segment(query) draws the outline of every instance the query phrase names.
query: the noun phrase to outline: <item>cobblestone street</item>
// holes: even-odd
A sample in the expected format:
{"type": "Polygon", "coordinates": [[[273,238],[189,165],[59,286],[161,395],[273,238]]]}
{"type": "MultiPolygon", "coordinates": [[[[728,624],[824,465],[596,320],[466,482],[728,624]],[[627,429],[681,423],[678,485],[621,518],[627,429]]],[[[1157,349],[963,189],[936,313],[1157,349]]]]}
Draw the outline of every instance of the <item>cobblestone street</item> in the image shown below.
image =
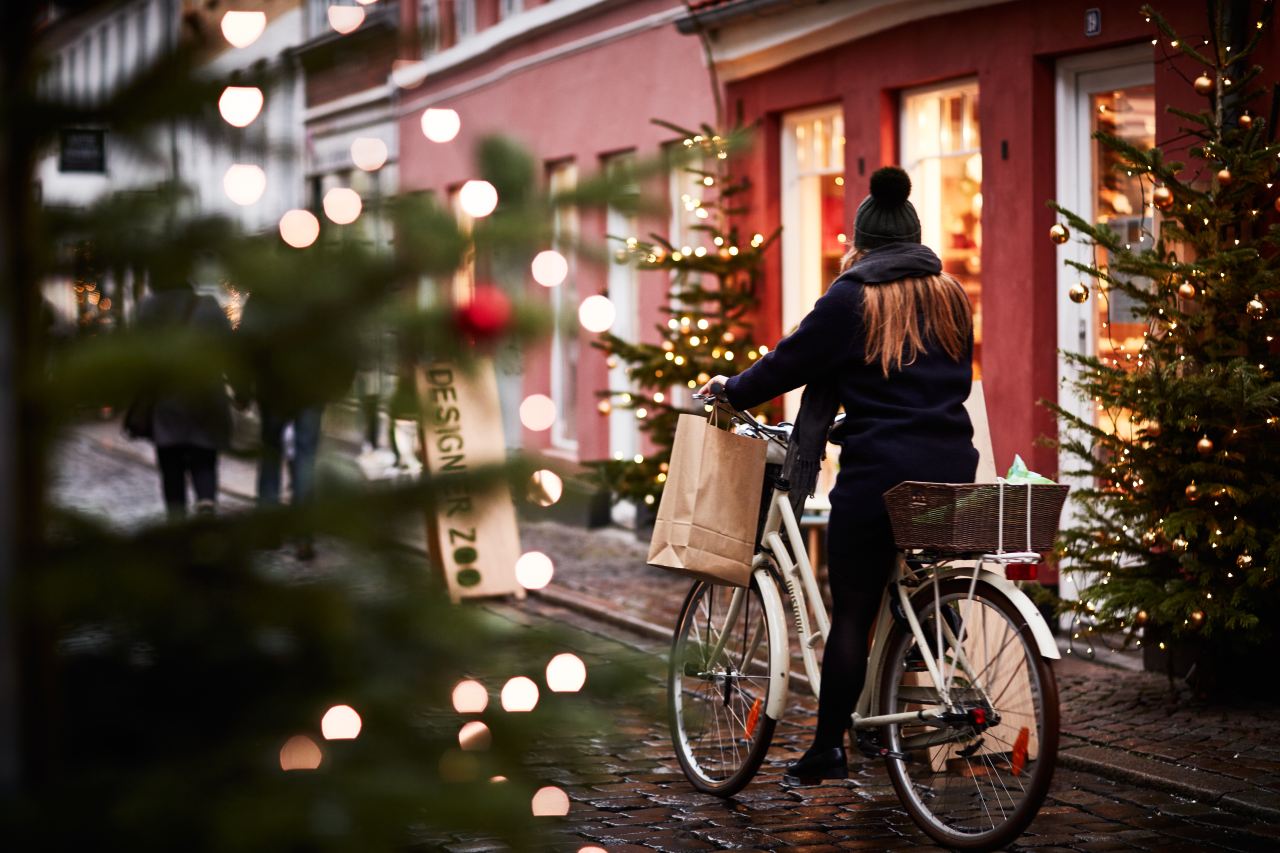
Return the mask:
{"type": "MultiPolygon", "coordinates": [[[[585,532],[545,521],[522,527],[523,548],[542,550],[557,562],[552,587],[524,602],[500,601],[484,605],[519,624],[567,624],[589,669],[622,660],[639,661],[651,679],[638,698],[604,710],[616,724],[610,732],[582,732],[572,739],[540,745],[531,759],[550,782],[566,788],[574,805],[557,830],[563,838],[553,849],[571,851],[592,843],[610,851],[723,849],[882,850],[931,850],[900,806],[879,761],[855,758],[848,784],[788,791],[779,784],[781,769],[807,745],[815,707],[795,686],[792,712],[779,726],[763,771],[743,793],[727,802],[693,792],[679,771],[668,739],[662,683],[667,636],[688,582],[643,566],[644,549],[624,530],[585,532]],[[576,769],[565,769],[565,756],[577,756],[576,769]]],[[[1063,752],[1049,800],[1016,849],[1058,850],[1269,851],[1280,847],[1280,713],[1266,708],[1229,709],[1172,702],[1166,679],[1070,658],[1057,665],[1063,705],[1063,752]]],[[[58,502],[81,511],[104,514],[127,526],[160,517],[159,482],[145,458],[150,446],[124,444],[112,423],[80,428],[62,447],[52,481],[58,502]]],[[[250,473],[245,462],[224,459],[225,508],[241,505],[250,473]]],[[[458,852],[500,849],[483,838],[428,837],[429,846],[458,852]]]]}

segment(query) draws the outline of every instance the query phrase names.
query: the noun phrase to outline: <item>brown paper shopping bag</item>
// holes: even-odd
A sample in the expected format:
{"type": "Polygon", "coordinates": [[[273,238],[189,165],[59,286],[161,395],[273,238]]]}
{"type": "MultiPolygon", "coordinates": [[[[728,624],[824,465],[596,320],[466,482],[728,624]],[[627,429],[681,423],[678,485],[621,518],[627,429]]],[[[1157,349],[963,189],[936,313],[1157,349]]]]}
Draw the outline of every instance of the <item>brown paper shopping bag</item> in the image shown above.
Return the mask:
{"type": "Polygon", "coordinates": [[[648,560],[650,564],[719,583],[744,586],[749,583],[765,462],[766,442],[733,434],[715,427],[702,417],[686,414],[679,417],[667,478],[657,514],[648,560]]]}

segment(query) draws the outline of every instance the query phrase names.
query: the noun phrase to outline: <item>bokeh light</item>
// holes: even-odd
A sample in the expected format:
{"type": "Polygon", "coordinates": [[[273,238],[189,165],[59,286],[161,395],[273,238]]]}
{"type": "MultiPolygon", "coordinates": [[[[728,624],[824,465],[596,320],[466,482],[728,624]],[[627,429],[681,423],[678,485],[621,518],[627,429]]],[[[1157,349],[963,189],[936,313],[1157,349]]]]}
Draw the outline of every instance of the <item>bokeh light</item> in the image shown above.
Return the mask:
{"type": "Polygon", "coordinates": [[[344,187],[336,187],[329,190],[323,198],[323,207],[325,214],[331,221],[341,225],[349,224],[358,218],[362,209],[362,202],[360,197],[354,190],[344,187]]]}
{"type": "Polygon", "coordinates": [[[498,204],[498,197],[496,189],[489,182],[482,180],[470,180],[465,182],[459,191],[458,199],[463,211],[473,218],[482,218],[492,213],[498,204]]]}
{"type": "Polygon", "coordinates": [[[482,722],[472,720],[463,725],[459,731],[458,736],[459,745],[463,750],[474,751],[488,749],[491,743],[491,733],[488,727],[482,722]]]}
{"type": "Polygon", "coordinates": [[[582,660],[577,656],[571,653],[564,653],[554,656],[546,667],[546,680],[549,688],[554,692],[579,692],[585,683],[586,675],[586,667],[582,660]]]}
{"type": "Polygon", "coordinates": [[[515,566],[516,579],[524,588],[532,590],[541,589],[549,584],[554,574],[554,565],[551,559],[544,553],[537,551],[530,551],[521,555],[517,560],[515,566]]]}
{"type": "Polygon", "coordinates": [[[365,19],[365,12],[360,6],[347,6],[331,5],[328,9],[328,18],[331,28],[340,34],[348,34],[358,29],[365,19]]]}
{"type": "Polygon", "coordinates": [[[325,740],[348,740],[355,739],[359,734],[362,728],[362,721],[358,713],[350,705],[335,705],[328,709],[321,719],[321,730],[325,740]]]}
{"type": "Polygon", "coordinates": [[[556,419],[556,408],[554,403],[547,395],[533,394],[524,399],[519,408],[519,414],[521,422],[526,428],[535,431],[543,431],[550,428],[556,419]]]}
{"type": "Polygon", "coordinates": [[[604,848],[593,846],[584,846],[577,851],[577,853],[608,853],[608,851],[604,848]]]}
{"type": "Polygon", "coordinates": [[[600,333],[607,331],[613,324],[616,318],[616,308],[608,297],[601,294],[597,294],[588,297],[580,304],[578,313],[580,322],[584,328],[591,332],[600,333]]]}
{"type": "Polygon", "coordinates": [[[261,167],[251,164],[234,164],[228,168],[224,176],[223,184],[226,195],[235,203],[242,206],[252,205],[260,199],[266,188],[266,176],[261,167]]]}
{"type": "Polygon", "coordinates": [[[261,11],[227,11],[221,19],[221,30],[226,40],[233,46],[237,48],[244,48],[255,42],[264,32],[266,24],[266,13],[261,11]]]}
{"type": "Polygon", "coordinates": [[[517,676],[507,681],[502,690],[501,697],[503,709],[508,712],[530,712],[536,707],[539,696],[539,691],[535,682],[525,676],[517,676]]]}
{"type": "Polygon", "coordinates": [[[358,137],[352,143],[350,150],[353,163],[362,170],[371,172],[380,169],[386,162],[388,158],[388,151],[386,143],[382,140],[374,137],[358,137]]]}
{"type": "Polygon", "coordinates": [[[292,209],[283,214],[279,223],[279,229],[281,236],[285,243],[294,248],[305,248],[313,244],[318,237],[320,229],[319,219],[309,211],[301,209],[292,209]]]}
{"type": "Polygon", "coordinates": [[[541,285],[548,288],[557,286],[565,280],[568,274],[569,266],[565,257],[555,250],[546,250],[537,254],[532,261],[531,267],[534,280],[541,285]]]}
{"type": "Polygon", "coordinates": [[[428,140],[438,143],[446,143],[452,141],[459,133],[461,124],[459,115],[456,111],[446,108],[429,108],[422,113],[421,126],[423,134],[428,140]]]}
{"type": "Polygon", "coordinates": [[[531,476],[527,497],[530,502],[543,507],[547,507],[556,503],[563,493],[563,481],[557,474],[547,469],[540,469],[531,476]]]}
{"type": "Polygon", "coordinates": [[[262,90],[256,87],[227,86],[219,99],[219,111],[224,120],[234,127],[243,128],[252,123],[260,113],[264,102],[262,90]]]}
{"type": "Polygon", "coordinates": [[[304,770],[313,770],[318,768],[322,762],[323,756],[319,747],[310,737],[303,735],[296,735],[288,740],[281,749],[279,758],[281,769],[285,771],[304,770]]]}
{"type": "Polygon", "coordinates": [[[478,681],[468,679],[459,682],[454,688],[452,695],[452,702],[455,709],[459,714],[480,713],[486,709],[489,699],[488,693],[484,686],[478,681]]]}
{"type": "Polygon", "coordinates": [[[569,814],[570,802],[568,795],[560,787],[548,786],[538,790],[532,798],[532,812],[534,816],[561,816],[569,814]]]}

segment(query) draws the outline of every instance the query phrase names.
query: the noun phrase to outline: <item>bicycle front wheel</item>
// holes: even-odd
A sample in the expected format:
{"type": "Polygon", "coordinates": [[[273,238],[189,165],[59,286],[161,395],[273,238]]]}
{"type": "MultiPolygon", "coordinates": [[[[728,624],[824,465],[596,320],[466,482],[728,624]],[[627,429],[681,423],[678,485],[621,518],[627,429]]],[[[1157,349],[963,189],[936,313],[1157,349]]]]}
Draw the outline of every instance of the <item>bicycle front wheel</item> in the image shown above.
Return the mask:
{"type": "MultiPolygon", "coordinates": [[[[935,586],[926,583],[911,600],[933,658],[941,623],[944,654],[937,657],[953,703],[949,720],[895,724],[885,727],[889,775],[898,795],[915,822],[935,841],[954,850],[996,850],[1014,841],[1030,824],[1047,794],[1056,760],[1059,728],[1058,691],[1050,662],[1042,657],[1030,627],[1015,605],[997,588],[980,580],[969,598],[970,580],[954,578],[935,586]]],[[[915,635],[901,622],[891,631],[880,687],[880,713],[896,714],[943,707],[915,635]]]]}
{"type": "Polygon", "coordinates": [[[689,592],[678,619],[669,666],[668,696],[671,736],[677,758],[688,780],[701,792],[728,797],[738,792],[754,777],[767,753],[776,723],[767,713],[772,680],[770,670],[771,643],[786,642],[786,636],[774,637],[757,578],[746,588],[734,588],[697,581],[689,592]]]}

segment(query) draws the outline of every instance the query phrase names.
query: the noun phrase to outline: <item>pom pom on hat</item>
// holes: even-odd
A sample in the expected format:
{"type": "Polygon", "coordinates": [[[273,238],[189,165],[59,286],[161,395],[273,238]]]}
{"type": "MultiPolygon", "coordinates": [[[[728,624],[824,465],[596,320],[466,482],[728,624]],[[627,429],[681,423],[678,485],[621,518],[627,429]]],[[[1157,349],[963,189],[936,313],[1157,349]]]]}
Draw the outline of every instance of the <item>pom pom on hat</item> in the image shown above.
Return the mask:
{"type": "Polygon", "coordinates": [[[894,207],[901,205],[908,200],[912,187],[910,177],[902,168],[894,166],[885,166],[872,173],[870,180],[870,194],[878,204],[894,207]]]}
{"type": "Polygon", "coordinates": [[[909,175],[900,167],[888,166],[875,170],[870,179],[870,193],[860,204],[855,217],[855,247],[864,251],[899,242],[919,242],[921,238],[921,227],[917,213],[908,199],[912,188],[909,175]]]}

